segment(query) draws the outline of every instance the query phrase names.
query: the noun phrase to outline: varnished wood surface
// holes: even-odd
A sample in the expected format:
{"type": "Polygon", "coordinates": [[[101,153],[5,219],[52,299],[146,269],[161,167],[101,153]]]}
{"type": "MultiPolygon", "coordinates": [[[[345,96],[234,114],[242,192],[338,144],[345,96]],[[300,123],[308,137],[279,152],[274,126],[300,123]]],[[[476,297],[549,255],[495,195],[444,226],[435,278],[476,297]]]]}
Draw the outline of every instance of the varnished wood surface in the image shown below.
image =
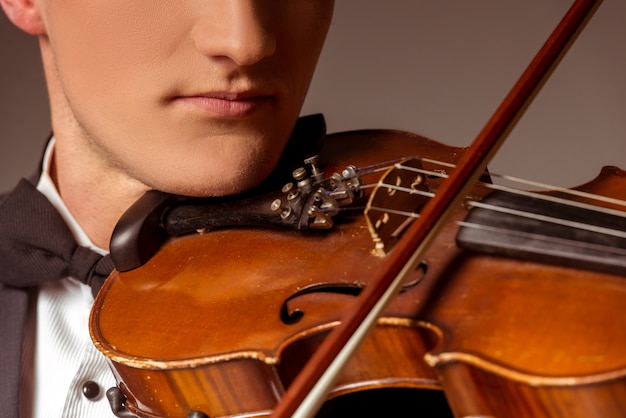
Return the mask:
{"type": "MultiPolygon", "coordinates": [[[[280,303],[291,293],[311,283],[367,281],[368,274],[386,261],[375,256],[363,216],[354,215],[337,224],[335,230],[304,233],[237,228],[171,240],[147,265],[135,271],[111,277],[98,296],[91,320],[92,333],[98,347],[112,360],[120,385],[129,398],[129,408],[144,416],[182,416],[193,407],[213,416],[232,416],[244,411],[253,415],[267,415],[325,333],[337,324],[344,308],[354,301],[350,296],[320,294],[301,296],[289,304],[306,312],[301,323],[285,326],[278,319],[280,303]]],[[[459,251],[454,242],[457,225],[450,223],[427,254],[428,272],[418,285],[399,295],[345,372],[332,396],[372,387],[443,388],[456,416],[539,417],[616,417],[626,414],[625,356],[626,336],[626,284],[624,277],[459,251]]],[[[353,162],[363,166],[383,159],[415,154],[454,162],[462,152],[412,134],[371,131],[331,136],[321,158],[326,172],[334,172],[353,162]],[[326,161],[328,155],[351,155],[351,161],[326,161]]],[[[618,198],[626,195],[624,171],[612,168],[580,189],[618,198]]],[[[463,219],[465,209],[460,207],[455,219],[463,219]]],[[[474,198],[486,191],[477,187],[474,198]]],[[[435,191],[439,183],[429,180],[435,191]]]]}
{"type": "MultiPolygon", "coordinates": [[[[478,254],[466,253],[458,257],[439,278],[437,291],[431,297],[422,318],[442,331],[443,337],[436,348],[427,354],[427,361],[437,369],[452,396],[448,397],[457,415],[489,415],[501,417],[626,417],[626,358],[624,352],[626,345],[626,278],[621,276],[478,254]]],[[[597,178],[577,188],[590,193],[622,199],[626,196],[626,172],[614,167],[605,167],[597,178]]],[[[624,209],[607,203],[592,202],[605,206],[624,209]]]]}
{"type": "MultiPolygon", "coordinates": [[[[255,360],[263,380],[267,375],[283,377],[267,383],[272,388],[269,402],[263,392],[240,384],[223,384],[224,388],[235,386],[245,402],[237,406],[249,412],[247,402],[256,397],[262,398],[253,410],[265,410],[281,395],[284,387],[308,358],[308,354],[319,342],[319,335],[336,326],[345,308],[355,301],[352,296],[320,294],[302,296],[290,302],[290,306],[305,311],[304,318],[296,325],[286,325],[279,321],[279,305],[294,292],[309,284],[323,282],[366,283],[372,271],[384,264],[386,259],[372,255],[373,244],[363,216],[358,212],[340,221],[332,231],[297,232],[236,228],[173,239],[147,264],[131,272],[112,275],[99,294],[91,320],[91,328],[97,345],[113,362],[131,400],[147,411],[153,409],[147,404],[169,405],[157,413],[167,415],[182,414],[181,400],[173,402],[169,394],[156,400],[146,386],[148,380],[160,382],[159,387],[176,387],[175,393],[184,392],[177,383],[171,383],[171,370],[165,373],[169,376],[156,378],[154,370],[166,369],[185,370],[230,367],[224,364],[255,360]],[[141,383],[129,385],[129,369],[135,369],[141,383]],[[288,361],[282,360],[283,352],[288,352],[288,361]]],[[[422,359],[425,350],[415,312],[429,289],[423,282],[398,297],[389,314],[381,319],[381,327],[365,344],[340,381],[333,395],[370,387],[390,386],[439,388],[436,374],[422,359]]],[[[462,152],[416,135],[398,132],[369,131],[330,136],[320,158],[327,175],[351,164],[366,165],[414,154],[439,160],[455,161],[462,152]],[[338,156],[350,156],[347,162],[328,158],[338,156]]],[[[211,416],[231,415],[234,407],[207,399],[214,396],[207,393],[205,403],[211,416]]],[[[431,180],[432,187],[437,188],[438,180],[431,180]]],[[[244,380],[255,381],[252,373],[244,380]]],[[[374,182],[378,174],[365,179],[374,182]]]]}

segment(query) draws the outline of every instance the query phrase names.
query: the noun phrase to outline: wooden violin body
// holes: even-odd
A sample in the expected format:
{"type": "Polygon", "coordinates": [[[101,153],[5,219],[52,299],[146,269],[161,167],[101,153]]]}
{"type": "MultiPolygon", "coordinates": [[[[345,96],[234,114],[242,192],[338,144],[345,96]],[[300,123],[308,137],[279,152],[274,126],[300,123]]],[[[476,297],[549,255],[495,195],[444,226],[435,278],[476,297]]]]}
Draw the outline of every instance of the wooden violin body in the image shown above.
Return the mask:
{"type": "MultiPolygon", "coordinates": [[[[315,293],[298,297],[289,302],[290,309],[300,308],[305,314],[296,324],[284,324],[280,317],[281,306],[292,295],[306,286],[322,283],[366,284],[371,271],[385,262],[384,258],[372,256],[373,245],[364,217],[358,212],[328,231],[303,232],[253,228],[230,228],[171,240],[145,265],[128,273],[114,274],[100,291],[91,318],[92,331],[97,345],[113,362],[118,379],[128,399],[127,407],[134,412],[152,416],[184,416],[192,409],[201,410],[211,417],[234,415],[243,413],[265,415],[274,407],[289,381],[307,359],[321,337],[339,321],[345,306],[354,302],[355,297],[328,293],[315,293]]],[[[414,317],[391,313],[381,320],[381,326],[362,350],[364,359],[356,358],[335,393],[348,392],[366,387],[395,386],[439,388],[436,374],[422,361],[423,344],[414,317]],[[380,371],[366,366],[379,363],[380,371]]],[[[380,158],[396,158],[408,150],[434,158],[455,157],[449,148],[414,135],[373,131],[328,137],[319,162],[323,170],[336,171],[351,163],[362,165],[378,162],[380,158]]],[[[423,299],[425,286],[420,284],[399,297],[397,311],[411,312],[423,299]]]]}
{"type": "MultiPolygon", "coordinates": [[[[185,416],[194,410],[210,416],[268,416],[289,384],[329,330],[339,324],[344,308],[355,301],[353,296],[323,291],[306,293],[301,291],[311,286],[349,288],[367,284],[371,272],[385,265],[386,256],[375,255],[369,229],[362,214],[345,215],[331,230],[302,232],[239,227],[171,239],[146,265],[126,273],[113,272],[97,297],[89,324],[96,346],[109,358],[128,410],[140,416],[185,416]],[[288,311],[302,310],[302,318],[291,321],[280,318],[285,305],[288,311]]],[[[539,417],[617,417],[626,415],[626,315],[621,311],[626,304],[626,281],[622,276],[463,251],[454,244],[458,224],[451,221],[428,251],[423,264],[406,283],[406,289],[397,296],[344,371],[330,396],[378,388],[442,389],[456,416],[539,417]]],[[[330,135],[319,157],[320,167],[328,174],[352,164],[361,166],[413,155],[454,164],[465,150],[446,146],[417,135],[393,131],[361,131],[330,135]]],[[[581,187],[590,192],[619,198],[626,197],[626,180],[622,171],[607,168],[599,178],[581,187]]],[[[470,199],[479,199],[489,192],[478,184],[470,199]]],[[[464,219],[467,209],[463,204],[453,217],[456,222],[464,219]]],[[[428,178],[429,188],[436,193],[440,179],[428,178]]],[[[446,170],[425,161],[424,168],[439,172],[446,170]]],[[[379,173],[363,178],[367,184],[376,183],[379,173]]],[[[415,405],[416,415],[423,406],[415,405]]]]}
{"type": "MultiPolygon", "coordinates": [[[[439,278],[437,287],[420,317],[440,332],[442,337],[437,346],[426,355],[427,362],[436,369],[456,416],[535,417],[620,417],[626,415],[626,359],[623,354],[626,341],[626,317],[622,307],[626,299],[625,276],[511,258],[465,252],[456,256],[439,278]]],[[[626,197],[626,172],[613,167],[605,167],[599,177],[578,189],[602,196],[621,198],[626,197]]]]}

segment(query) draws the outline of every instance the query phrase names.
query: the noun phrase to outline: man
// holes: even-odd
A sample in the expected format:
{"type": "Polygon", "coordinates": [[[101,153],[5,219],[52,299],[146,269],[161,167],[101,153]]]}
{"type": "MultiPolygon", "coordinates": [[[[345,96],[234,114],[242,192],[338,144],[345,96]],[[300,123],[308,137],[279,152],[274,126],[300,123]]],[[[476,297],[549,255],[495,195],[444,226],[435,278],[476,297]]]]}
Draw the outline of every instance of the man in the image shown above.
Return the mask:
{"type": "MultiPolygon", "coordinates": [[[[113,0],[0,0],[9,19],[25,32],[38,37],[49,94],[53,135],[44,157],[41,176],[32,181],[62,216],[79,244],[105,255],[113,228],[124,210],[149,189],[194,196],[226,195],[240,192],[258,185],[276,165],[300,110],[331,20],[333,0],[240,0],[192,2],[113,0]]],[[[2,354],[0,361],[0,398],[2,417],[70,417],[74,416],[107,417],[112,415],[103,391],[114,383],[102,356],[92,346],[86,326],[92,298],[90,288],[72,277],[52,278],[34,287],[11,282],[0,287],[2,354]]],[[[2,204],[19,201],[22,189],[31,187],[24,184],[2,204]]],[[[0,222],[8,226],[14,219],[4,218],[0,222]]]]}

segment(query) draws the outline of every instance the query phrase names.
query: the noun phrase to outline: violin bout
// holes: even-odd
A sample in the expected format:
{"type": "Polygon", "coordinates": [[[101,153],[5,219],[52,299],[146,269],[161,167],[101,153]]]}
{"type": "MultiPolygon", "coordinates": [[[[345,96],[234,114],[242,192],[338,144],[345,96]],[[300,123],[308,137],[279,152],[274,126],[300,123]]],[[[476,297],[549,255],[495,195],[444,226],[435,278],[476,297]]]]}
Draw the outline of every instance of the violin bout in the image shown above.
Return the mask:
{"type": "MultiPolygon", "coordinates": [[[[332,230],[302,231],[242,227],[172,238],[148,262],[136,269],[111,275],[96,299],[89,323],[93,341],[111,362],[127,410],[139,416],[185,416],[194,410],[210,416],[269,415],[299,370],[327,333],[340,322],[343,310],[357,299],[351,294],[320,292],[305,293],[300,290],[316,284],[366,285],[372,272],[384,267],[388,257],[377,253],[366,219],[360,214],[345,214],[332,230]],[[289,311],[301,310],[302,317],[292,323],[280,319],[285,300],[289,311]]],[[[346,394],[374,389],[402,388],[443,391],[455,416],[537,417],[616,417],[626,415],[626,316],[620,314],[626,304],[626,282],[623,275],[502,254],[486,254],[477,249],[464,250],[455,245],[460,222],[467,218],[467,204],[462,204],[427,253],[424,262],[407,282],[406,290],[395,298],[329,395],[338,398],[346,394]]],[[[320,167],[330,173],[351,164],[363,166],[413,155],[454,164],[465,150],[446,146],[413,134],[394,131],[356,131],[329,136],[319,158],[320,167]]],[[[598,178],[576,189],[621,200],[626,194],[624,171],[607,167],[598,178]]],[[[477,184],[468,200],[479,200],[491,193],[487,185],[477,184]]],[[[428,178],[426,191],[436,193],[441,179],[428,178]]],[[[421,169],[438,170],[423,161],[421,169]]],[[[378,178],[365,178],[365,184],[377,183],[378,178]]]]}

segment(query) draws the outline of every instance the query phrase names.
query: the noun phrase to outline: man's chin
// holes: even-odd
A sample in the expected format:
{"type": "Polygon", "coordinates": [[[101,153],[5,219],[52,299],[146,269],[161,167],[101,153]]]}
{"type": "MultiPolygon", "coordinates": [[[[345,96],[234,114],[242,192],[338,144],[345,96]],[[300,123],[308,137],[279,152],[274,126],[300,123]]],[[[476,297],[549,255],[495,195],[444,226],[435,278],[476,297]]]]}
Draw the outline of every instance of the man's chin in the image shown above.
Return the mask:
{"type": "Polygon", "coordinates": [[[219,179],[210,178],[203,181],[183,181],[173,184],[171,183],[163,185],[159,190],[173,194],[195,197],[215,197],[235,195],[244,193],[258,186],[267,175],[266,173],[257,173],[253,175],[250,174],[227,177],[223,177],[219,179]]]}

